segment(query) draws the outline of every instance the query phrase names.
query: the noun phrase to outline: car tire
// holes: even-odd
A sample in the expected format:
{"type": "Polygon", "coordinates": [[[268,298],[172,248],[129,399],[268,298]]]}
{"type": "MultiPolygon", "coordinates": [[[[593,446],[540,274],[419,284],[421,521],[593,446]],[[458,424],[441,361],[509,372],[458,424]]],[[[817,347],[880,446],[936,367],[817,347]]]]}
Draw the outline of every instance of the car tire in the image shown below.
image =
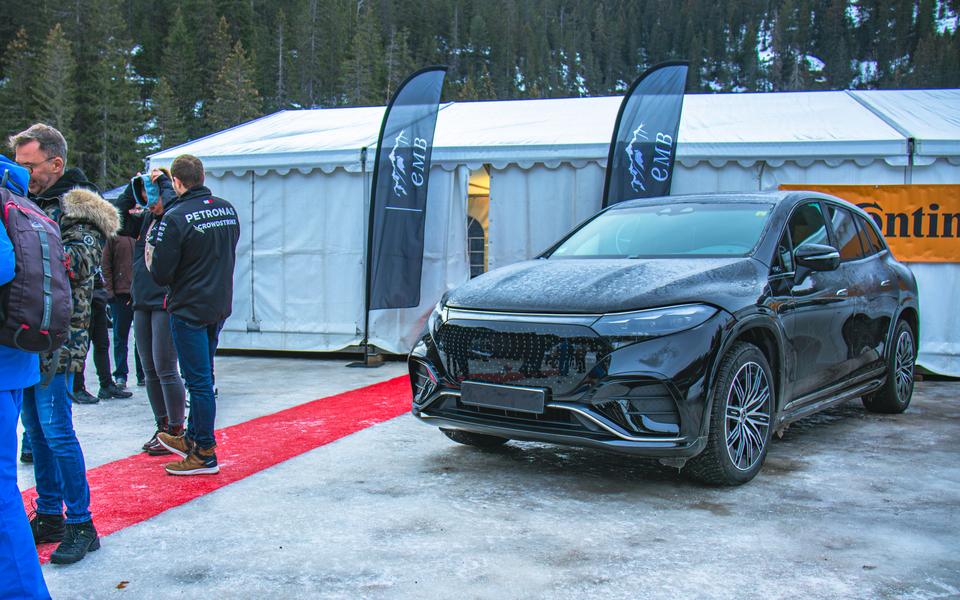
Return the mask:
{"type": "Polygon", "coordinates": [[[914,369],[917,351],[914,333],[907,321],[901,319],[897,324],[893,338],[892,350],[887,359],[887,378],[883,386],[875,392],[862,398],[862,402],[866,409],[872,412],[891,414],[903,413],[908,407],[910,403],[914,386],[914,369]]]}
{"type": "Polygon", "coordinates": [[[447,429],[441,428],[441,431],[450,439],[458,443],[470,446],[487,449],[498,447],[509,441],[509,439],[497,436],[488,435],[458,430],[447,429]]]}
{"type": "Polygon", "coordinates": [[[737,341],[724,356],[718,369],[716,382],[712,395],[708,440],[705,450],[689,461],[683,470],[685,474],[699,481],[713,485],[732,486],[744,484],[754,478],[763,465],[772,434],[775,402],[775,388],[771,369],[765,356],[754,344],[737,341]]]}

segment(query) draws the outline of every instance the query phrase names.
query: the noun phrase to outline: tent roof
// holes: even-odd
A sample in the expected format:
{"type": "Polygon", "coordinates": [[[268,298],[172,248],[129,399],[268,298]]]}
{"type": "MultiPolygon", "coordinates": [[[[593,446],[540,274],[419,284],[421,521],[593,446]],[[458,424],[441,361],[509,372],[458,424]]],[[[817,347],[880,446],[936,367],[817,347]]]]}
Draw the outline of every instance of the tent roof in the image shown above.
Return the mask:
{"type": "Polygon", "coordinates": [[[916,140],[915,154],[923,156],[960,156],[960,89],[942,89],[940,90],[864,91],[854,91],[849,93],[893,126],[905,136],[916,140]]]}
{"type": "MultiPolygon", "coordinates": [[[[914,131],[925,149],[946,147],[952,157],[960,154],[960,90],[937,91],[845,92],[816,92],[686,95],[679,134],[678,159],[689,165],[705,160],[713,162],[735,160],[747,165],[757,160],[880,159],[903,164],[908,147],[904,130],[914,131]],[[953,125],[946,128],[927,123],[934,116],[953,125]]],[[[524,167],[537,163],[554,164],[592,160],[605,161],[621,97],[582,98],[451,103],[440,106],[433,160],[446,165],[517,164],[524,167]]],[[[358,171],[361,147],[370,147],[369,169],[384,107],[283,111],[150,156],[153,164],[168,164],[177,154],[190,153],[201,157],[211,171],[321,170],[329,172],[338,167],[358,171]]]]}

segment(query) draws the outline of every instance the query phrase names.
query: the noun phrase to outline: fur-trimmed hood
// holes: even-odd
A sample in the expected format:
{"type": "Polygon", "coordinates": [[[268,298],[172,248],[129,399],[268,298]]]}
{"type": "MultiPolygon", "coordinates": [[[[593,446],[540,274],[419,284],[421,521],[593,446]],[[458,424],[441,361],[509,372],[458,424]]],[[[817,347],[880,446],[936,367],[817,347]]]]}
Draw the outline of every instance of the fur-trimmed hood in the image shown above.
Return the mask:
{"type": "Polygon", "coordinates": [[[64,195],[62,201],[63,221],[87,222],[98,229],[107,237],[114,237],[120,227],[120,218],[117,208],[94,191],[78,187],[71,190],[64,195]]]}

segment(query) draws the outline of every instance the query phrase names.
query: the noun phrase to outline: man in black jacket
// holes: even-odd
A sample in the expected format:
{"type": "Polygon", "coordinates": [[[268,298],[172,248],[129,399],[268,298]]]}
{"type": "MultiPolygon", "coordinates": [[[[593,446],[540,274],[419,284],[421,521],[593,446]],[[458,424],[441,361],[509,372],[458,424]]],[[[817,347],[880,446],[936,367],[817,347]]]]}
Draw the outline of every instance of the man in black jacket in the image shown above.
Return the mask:
{"type": "Polygon", "coordinates": [[[227,201],[213,196],[204,183],[203,165],[199,159],[190,155],[181,155],[174,160],[171,167],[172,183],[178,197],[167,209],[152,241],[153,251],[147,250],[149,270],[157,284],[169,286],[166,304],[170,317],[173,339],[190,396],[190,413],[187,431],[180,436],[160,432],[156,438],[165,448],[182,457],[181,461],[165,465],[166,472],[175,475],[213,474],[219,472],[215,449],[214,426],[216,407],[213,385],[212,364],[223,322],[231,314],[235,251],[239,236],[239,224],[235,208],[227,201]]]}

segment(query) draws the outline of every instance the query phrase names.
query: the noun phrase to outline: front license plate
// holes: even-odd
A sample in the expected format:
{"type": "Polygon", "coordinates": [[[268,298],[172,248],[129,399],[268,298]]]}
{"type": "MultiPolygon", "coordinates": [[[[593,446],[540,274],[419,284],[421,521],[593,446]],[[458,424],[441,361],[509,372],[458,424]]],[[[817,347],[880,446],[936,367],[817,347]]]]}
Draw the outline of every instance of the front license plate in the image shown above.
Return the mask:
{"type": "Polygon", "coordinates": [[[538,414],[542,414],[544,410],[545,398],[545,390],[541,388],[530,388],[466,381],[461,384],[461,402],[468,405],[517,411],[538,414]]]}

